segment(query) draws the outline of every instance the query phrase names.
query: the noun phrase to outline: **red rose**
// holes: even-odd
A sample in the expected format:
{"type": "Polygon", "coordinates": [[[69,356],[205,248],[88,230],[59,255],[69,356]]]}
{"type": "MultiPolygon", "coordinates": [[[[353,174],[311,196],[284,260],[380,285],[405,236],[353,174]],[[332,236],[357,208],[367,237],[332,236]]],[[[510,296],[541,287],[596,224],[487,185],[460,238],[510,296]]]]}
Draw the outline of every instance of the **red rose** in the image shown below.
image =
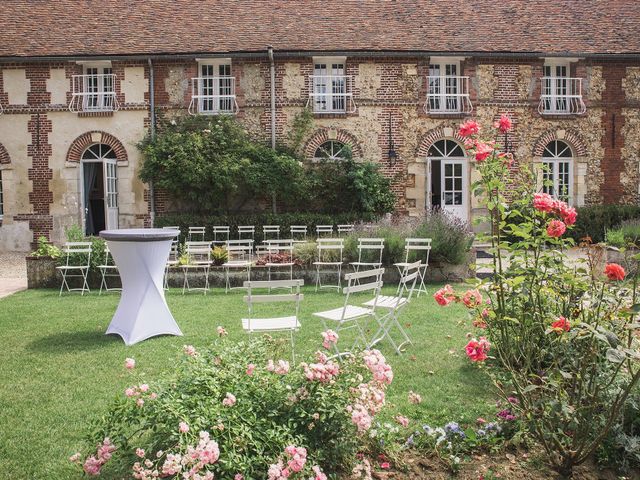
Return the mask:
{"type": "Polygon", "coordinates": [[[620,281],[624,280],[626,274],[624,269],[621,265],[614,263],[610,263],[605,266],[604,274],[607,276],[609,280],[620,281]]]}
{"type": "Polygon", "coordinates": [[[548,225],[546,230],[548,235],[553,238],[557,238],[561,236],[565,233],[566,229],[566,225],[562,221],[558,220],[551,220],[548,225]]]}
{"type": "Polygon", "coordinates": [[[463,137],[467,137],[479,133],[480,127],[478,123],[472,120],[469,120],[460,125],[459,130],[459,135],[463,137]]]}
{"type": "Polygon", "coordinates": [[[482,362],[488,358],[487,353],[490,349],[491,344],[487,341],[485,337],[480,337],[480,340],[473,339],[469,341],[465,348],[466,353],[470,360],[474,362],[482,362]]]}
{"type": "Polygon", "coordinates": [[[512,122],[510,118],[506,115],[502,114],[500,118],[496,123],[495,121],[494,127],[498,129],[501,133],[505,133],[511,130],[512,126],[512,122]]]}
{"type": "Polygon", "coordinates": [[[560,316],[558,319],[551,324],[551,329],[556,332],[559,333],[568,332],[570,329],[570,324],[568,320],[563,316],[560,316]]]}

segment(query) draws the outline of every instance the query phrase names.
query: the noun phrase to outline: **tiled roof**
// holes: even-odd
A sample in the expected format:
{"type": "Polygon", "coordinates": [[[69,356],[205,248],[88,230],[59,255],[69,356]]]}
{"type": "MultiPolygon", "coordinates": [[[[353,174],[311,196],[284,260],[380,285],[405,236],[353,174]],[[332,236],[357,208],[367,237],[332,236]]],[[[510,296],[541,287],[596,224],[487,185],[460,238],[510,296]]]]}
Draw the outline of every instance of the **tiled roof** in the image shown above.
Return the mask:
{"type": "Polygon", "coordinates": [[[533,53],[576,55],[603,54],[640,54],[640,0],[309,0],[303,1],[271,0],[0,0],[0,57],[190,54],[264,52],[269,44],[277,51],[381,51],[533,53]]]}

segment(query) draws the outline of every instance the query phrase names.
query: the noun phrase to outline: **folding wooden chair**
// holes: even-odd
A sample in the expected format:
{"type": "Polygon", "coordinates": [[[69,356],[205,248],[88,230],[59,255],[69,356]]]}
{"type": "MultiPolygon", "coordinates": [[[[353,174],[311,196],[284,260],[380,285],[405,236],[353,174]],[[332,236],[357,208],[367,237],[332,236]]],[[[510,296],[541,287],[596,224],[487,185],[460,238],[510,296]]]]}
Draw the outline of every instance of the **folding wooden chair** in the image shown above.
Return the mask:
{"type": "Polygon", "coordinates": [[[105,245],[105,251],[104,264],[97,266],[101,273],[101,283],[99,293],[100,296],[104,287],[106,292],[113,291],[121,291],[122,289],[118,287],[111,287],[110,289],[107,283],[107,278],[119,278],[119,273],[118,268],[115,264],[113,258],[107,245],[105,245]]]}
{"type": "Polygon", "coordinates": [[[349,263],[357,273],[361,268],[370,269],[379,268],[382,264],[382,258],[384,247],[384,238],[358,238],[358,261],[349,263]]]}
{"type": "Polygon", "coordinates": [[[209,291],[209,272],[211,264],[211,242],[205,241],[194,241],[185,243],[185,252],[189,259],[189,264],[181,265],[184,275],[183,289],[182,293],[184,294],[186,290],[190,292],[193,290],[197,291],[200,290],[205,294],[209,291]],[[205,282],[204,287],[190,287],[188,277],[188,271],[199,271],[201,269],[205,276],[205,282]]]}
{"type": "Polygon", "coordinates": [[[307,232],[308,228],[304,225],[290,225],[290,234],[292,239],[294,243],[305,243],[307,240],[307,232]]]}
{"type": "Polygon", "coordinates": [[[179,244],[178,240],[174,240],[173,239],[169,256],[165,265],[165,271],[164,275],[163,284],[164,290],[168,290],[168,277],[169,271],[179,265],[179,256],[180,258],[179,249],[179,244]]]}
{"type": "Polygon", "coordinates": [[[399,317],[401,313],[411,300],[420,270],[421,262],[419,259],[417,262],[411,263],[404,267],[399,283],[398,294],[395,296],[388,296],[380,295],[377,299],[368,301],[363,304],[366,308],[375,306],[379,309],[386,310],[385,314],[380,316],[376,315],[376,320],[378,324],[378,330],[372,338],[368,348],[370,348],[386,338],[391,343],[397,354],[401,353],[404,346],[412,343],[399,321],[399,317]],[[400,342],[396,342],[391,334],[392,329],[396,329],[402,338],[400,342]]]}
{"type": "Polygon", "coordinates": [[[66,256],[65,265],[56,267],[62,276],[62,281],[59,296],[61,296],[64,288],[69,292],[76,291],[80,291],[82,296],[85,292],[90,292],[87,280],[88,273],[90,265],[92,246],[92,242],[66,242],[63,248],[63,252],[66,256]],[[82,288],[70,288],[68,281],[69,278],[82,278],[82,288]]]}
{"type": "Polygon", "coordinates": [[[331,237],[333,234],[333,225],[317,225],[316,228],[316,234],[317,238],[326,237],[331,237]]]}
{"type": "Polygon", "coordinates": [[[299,329],[301,325],[299,321],[299,306],[301,301],[304,297],[300,290],[301,286],[304,284],[304,280],[300,279],[290,280],[248,281],[243,282],[243,286],[247,291],[247,295],[243,297],[248,306],[248,317],[242,319],[242,328],[250,334],[257,332],[289,332],[292,352],[292,360],[295,364],[295,352],[294,333],[299,329]],[[295,304],[295,308],[290,315],[273,317],[255,316],[255,304],[274,303],[274,302],[283,303],[287,302],[295,304]],[[262,289],[269,292],[273,289],[288,288],[292,290],[290,294],[255,294],[255,289],[262,289]]]}
{"type": "Polygon", "coordinates": [[[339,290],[341,287],[341,272],[343,261],[344,239],[340,238],[318,238],[317,243],[318,260],[312,263],[316,268],[316,292],[320,288],[335,288],[339,290]],[[322,285],[322,275],[330,275],[337,274],[337,284],[322,285]]]}
{"type": "Polygon", "coordinates": [[[190,226],[188,230],[188,242],[203,241],[205,241],[205,233],[206,227],[192,227],[190,226]]]}
{"type": "Polygon", "coordinates": [[[219,246],[224,245],[230,238],[230,226],[212,226],[213,240],[213,245],[219,246]]]}
{"type": "MultiPolygon", "coordinates": [[[[419,297],[421,293],[428,293],[425,284],[425,275],[429,260],[429,256],[431,248],[432,238],[407,238],[405,241],[405,260],[406,261],[394,264],[398,269],[401,276],[404,269],[411,264],[410,260],[415,260],[415,258],[424,255],[419,271],[420,282],[417,291],[416,296],[419,297]]],[[[401,289],[402,284],[399,284],[397,289],[401,289]]],[[[398,294],[402,293],[398,290],[398,294]]]]}
{"type": "MultiPolygon", "coordinates": [[[[382,279],[384,268],[378,268],[344,275],[349,285],[342,290],[345,295],[344,306],[330,310],[314,313],[313,315],[322,319],[325,330],[331,328],[339,335],[349,329],[356,329],[355,339],[350,350],[341,351],[337,344],[333,345],[335,356],[339,357],[349,355],[360,343],[363,349],[370,345],[365,335],[366,319],[375,317],[377,302],[383,284],[382,279]],[[372,295],[372,306],[358,306],[349,304],[352,294],[365,292],[372,295]],[[365,320],[365,324],[360,326],[360,320],[365,320]],[[361,281],[365,283],[358,284],[361,281]]],[[[340,344],[345,345],[344,340],[340,344]]]]}
{"type": "Polygon", "coordinates": [[[230,276],[230,270],[242,270],[246,271],[247,281],[250,281],[251,268],[253,259],[253,240],[248,239],[246,240],[230,240],[226,242],[226,248],[228,256],[227,262],[223,264],[225,271],[225,293],[234,288],[245,288],[243,287],[231,287],[230,276]]]}

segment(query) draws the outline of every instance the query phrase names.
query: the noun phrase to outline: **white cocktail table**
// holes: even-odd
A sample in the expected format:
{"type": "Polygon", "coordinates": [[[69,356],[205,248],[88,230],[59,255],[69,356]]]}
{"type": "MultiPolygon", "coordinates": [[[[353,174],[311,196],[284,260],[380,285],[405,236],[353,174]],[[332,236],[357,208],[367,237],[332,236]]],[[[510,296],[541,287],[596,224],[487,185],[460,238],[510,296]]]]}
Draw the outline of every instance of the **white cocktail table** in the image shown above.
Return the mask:
{"type": "Polygon", "coordinates": [[[106,334],[116,334],[122,337],[126,345],[132,345],[153,336],[165,334],[182,336],[182,334],[167,305],[164,294],[163,283],[164,270],[170,251],[172,240],[180,233],[176,230],[162,229],[121,229],[100,231],[100,236],[105,239],[118,269],[122,283],[122,292],[120,301],[106,334]]]}

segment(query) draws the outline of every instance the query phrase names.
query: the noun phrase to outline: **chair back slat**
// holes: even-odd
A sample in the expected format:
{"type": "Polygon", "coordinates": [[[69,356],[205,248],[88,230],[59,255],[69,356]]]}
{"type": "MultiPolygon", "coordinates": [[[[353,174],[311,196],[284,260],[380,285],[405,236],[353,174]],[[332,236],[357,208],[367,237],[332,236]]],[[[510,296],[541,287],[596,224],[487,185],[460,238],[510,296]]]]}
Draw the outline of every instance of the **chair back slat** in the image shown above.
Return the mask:
{"type": "Polygon", "coordinates": [[[347,294],[348,293],[355,293],[367,291],[380,289],[383,284],[382,280],[369,283],[349,286],[343,288],[343,293],[347,294]]]}
{"type": "Polygon", "coordinates": [[[295,287],[299,287],[304,285],[304,279],[294,279],[292,280],[274,280],[252,281],[247,281],[243,282],[243,287],[246,288],[263,289],[284,288],[295,287]]]}
{"type": "Polygon", "coordinates": [[[303,300],[304,296],[303,294],[257,294],[250,297],[246,294],[243,298],[245,303],[249,303],[250,301],[254,303],[266,303],[289,302],[295,302],[303,300]]]}
{"type": "Polygon", "coordinates": [[[355,280],[363,278],[377,276],[381,276],[384,272],[385,268],[378,268],[374,269],[356,272],[345,274],[345,280],[349,281],[351,280],[355,280]]]}

